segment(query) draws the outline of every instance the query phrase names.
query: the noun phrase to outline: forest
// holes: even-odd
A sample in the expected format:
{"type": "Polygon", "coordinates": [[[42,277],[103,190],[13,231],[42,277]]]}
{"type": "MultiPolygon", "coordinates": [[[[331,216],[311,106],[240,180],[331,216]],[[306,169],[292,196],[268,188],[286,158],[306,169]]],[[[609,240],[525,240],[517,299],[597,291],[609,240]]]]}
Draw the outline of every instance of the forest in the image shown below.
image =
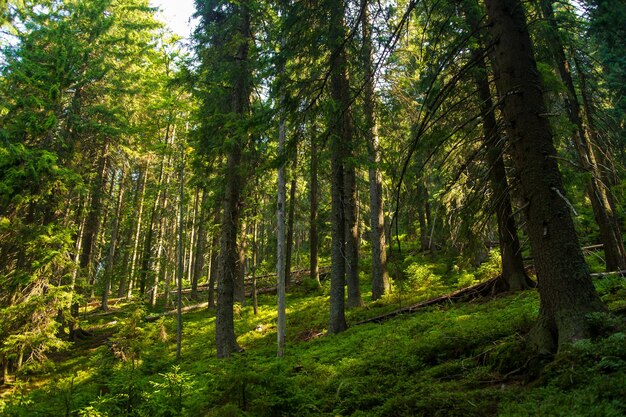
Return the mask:
{"type": "Polygon", "coordinates": [[[0,416],[153,416],[625,416],[626,410],[626,3],[622,0],[196,0],[190,39],[173,34],[149,0],[0,0],[0,416]]]}

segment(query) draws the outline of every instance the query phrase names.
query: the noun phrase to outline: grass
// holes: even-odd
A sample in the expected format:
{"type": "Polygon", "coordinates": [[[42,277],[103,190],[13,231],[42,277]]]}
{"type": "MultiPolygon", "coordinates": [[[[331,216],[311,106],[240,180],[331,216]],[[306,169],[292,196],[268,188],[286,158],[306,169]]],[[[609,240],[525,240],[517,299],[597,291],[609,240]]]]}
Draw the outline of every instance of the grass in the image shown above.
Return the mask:
{"type": "MultiPolygon", "coordinates": [[[[154,323],[143,322],[145,312],[135,304],[123,305],[112,315],[89,314],[84,326],[94,330],[94,336],[55,356],[55,360],[22,373],[11,392],[0,399],[0,413],[4,416],[391,416],[617,416],[626,415],[626,340],[623,316],[590,317],[599,331],[596,339],[577,342],[548,362],[527,352],[524,338],[538,314],[538,298],[535,290],[465,303],[428,308],[416,314],[399,316],[385,323],[353,326],[340,335],[323,335],[328,321],[328,287],[310,291],[295,289],[288,297],[288,346],[285,358],[275,358],[276,328],[275,295],[260,295],[258,316],[253,314],[251,306],[236,306],[236,332],[245,351],[227,360],[215,360],[214,335],[214,313],[205,309],[185,313],[182,358],[178,364],[175,360],[175,317],[165,317],[154,323]]],[[[493,268],[483,266],[482,271],[468,271],[455,267],[454,262],[415,255],[403,263],[404,277],[395,281],[396,293],[374,303],[365,296],[367,307],[347,311],[348,322],[353,323],[431,296],[433,282],[444,292],[475,281],[489,278],[493,268]]],[[[622,311],[626,297],[625,279],[608,275],[595,283],[610,309],[622,311]]],[[[368,293],[367,282],[363,280],[363,294],[368,293]]]]}

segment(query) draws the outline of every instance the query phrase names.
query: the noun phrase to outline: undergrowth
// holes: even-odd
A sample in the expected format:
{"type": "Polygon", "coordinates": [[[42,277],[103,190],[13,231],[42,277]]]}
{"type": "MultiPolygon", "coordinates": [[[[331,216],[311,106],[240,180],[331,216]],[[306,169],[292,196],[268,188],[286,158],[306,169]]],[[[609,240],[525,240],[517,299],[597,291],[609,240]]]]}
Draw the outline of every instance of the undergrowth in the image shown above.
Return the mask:
{"type": "MultiPolygon", "coordinates": [[[[525,337],[539,313],[537,292],[531,291],[430,308],[379,324],[354,325],[340,335],[324,335],[328,318],[328,286],[292,290],[288,298],[288,349],[285,358],[275,358],[275,295],[260,295],[258,315],[254,315],[251,306],[236,306],[236,332],[245,351],[227,360],[215,360],[214,337],[214,312],[204,309],[185,314],[182,360],[175,362],[175,318],[169,316],[151,324],[144,321],[146,310],[138,304],[123,305],[113,318],[93,315],[85,327],[92,326],[98,343],[83,342],[44,366],[20,374],[11,392],[0,400],[0,413],[4,416],[352,416],[626,416],[626,338],[623,316],[626,283],[622,277],[606,276],[595,283],[605,303],[618,314],[589,317],[597,330],[596,338],[575,343],[547,361],[526,350],[525,337]]],[[[416,254],[405,259],[403,279],[395,279],[396,292],[381,301],[367,303],[367,307],[347,311],[350,324],[405,304],[489,278],[499,266],[489,260],[481,270],[471,272],[416,254]]]]}

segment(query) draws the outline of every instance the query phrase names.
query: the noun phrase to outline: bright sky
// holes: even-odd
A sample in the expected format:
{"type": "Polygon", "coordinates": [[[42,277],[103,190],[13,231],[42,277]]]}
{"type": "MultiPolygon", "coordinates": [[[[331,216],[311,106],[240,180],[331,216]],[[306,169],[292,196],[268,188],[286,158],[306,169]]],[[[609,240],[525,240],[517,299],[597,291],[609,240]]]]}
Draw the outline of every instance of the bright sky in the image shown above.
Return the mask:
{"type": "Polygon", "coordinates": [[[190,18],[195,11],[194,0],[151,0],[151,5],[158,7],[162,10],[160,18],[165,21],[171,30],[182,37],[188,38],[195,25],[194,21],[190,23],[190,18]]]}

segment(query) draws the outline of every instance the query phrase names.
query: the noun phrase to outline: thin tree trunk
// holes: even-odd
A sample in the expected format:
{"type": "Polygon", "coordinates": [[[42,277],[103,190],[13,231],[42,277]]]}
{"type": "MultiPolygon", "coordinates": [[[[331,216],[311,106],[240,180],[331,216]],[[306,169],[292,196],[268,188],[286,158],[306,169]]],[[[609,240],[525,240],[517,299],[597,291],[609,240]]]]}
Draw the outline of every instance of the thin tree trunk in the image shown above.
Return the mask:
{"type": "MultiPolygon", "coordinates": [[[[213,229],[211,240],[211,248],[210,269],[208,275],[209,286],[208,291],[208,307],[211,308],[215,307],[215,289],[218,277],[220,260],[219,251],[220,238],[221,234],[220,230],[215,227],[213,229]]],[[[215,211],[214,225],[218,225],[221,219],[219,207],[215,211]]]]}
{"type": "Polygon", "coordinates": [[[362,5],[361,23],[363,43],[362,54],[362,63],[366,79],[364,91],[364,108],[366,127],[365,133],[367,138],[369,165],[368,171],[369,179],[370,213],[371,242],[372,250],[372,299],[377,300],[390,291],[390,283],[387,268],[387,262],[386,245],[384,229],[384,216],[382,194],[382,176],[379,169],[380,159],[378,128],[375,115],[376,98],[374,88],[375,76],[372,58],[373,51],[368,4],[365,1],[362,5]]]}
{"type": "MultiPolygon", "coordinates": [[[[178,238],[177,253],[178,257],[177,262],[177,333],[176,356],[176,360],[179,361],[181,356],[183,322],[182,321],[182,292],[183,270],[183,243],[184,199],[184,169],[185,167],[184,152],[182,152],[181,157],[179,177],[179,208],[178,231],[178,238]]],[[[196,191],[196,196],[195,211],[197,211],[197,206],[198,194],[196,191]]]]}
{"type": "Polygon", "coordinates": [[[191,234],[189,238],[188,257],[187,266],[187,278],[190,283],[193,281],[194,263],[196,258],[194,248],[196,248],[198,239],[197,235],[198,223],[199,206],[200,198],[200,188],[198,187],[195,192],[193,210],[193,214],[192,218],[190,222],[191,230],[191,234]]]}
{"type": "Polygon", "coordinates": [[[416,202],[418,216],[418,220],[420,229],[420,241],[421,251],[427,251],[431,249],[429,236],[428,229],[427,214],[426,210],[427,198],[427,192],[426,187],[422,179],[418,179],[416,186],[416,195],[417,193],[416,202]]]}
{"type": "Polygon", "coordinates": [[[119,229],[119,219],[121,214],[121,210],[124,192],[125,169],[122,167],[119,180],[117,201],[115,208],[115,212],[111,229],[111,233],[109,251],[104,274],[104,289],[101,302],[101,308],[104,312],[108,310],[108,302],[113,276],[113,266],[116,254],[117,240],[119,229]]]}
{"type": "Polygon", "coordinates": [[[193,266],[193,274],[191,280],[191,297],[194,301],[198,299],[198,294],[197,287],[204,268],[205,262],[206,231],[205,225],[206,221],[206,201],[208,193],[203,189],[200,205],[200,209],[198,222],[197,239],[195,249],[195,260],[193,266]]]}
{"type": "Polygon", "coordinates": [[[238,247],[237,273],[236,277],[234,295],[234,300],[244,305],[245,303],[245,287],[246,265],[247,234],[247,223],[245,219],[241,219],[240,224],[240,238],[238,247]]]}
{"type": "Polygon", "coordinates": [[[310,278],[319,285],[320,283],[318,265],[318,233],[317,228],[318,206],[318,163],[317,132],[314,121],[312,123],[311,130],[310,177],[310,224],[309,235],[310,257],[310,278]]]}
{"type": "MultiPolygon", "coordinates": [[[[166,152],[162,154],[157,185],[157,194],[154,201],[144,244],[140,274],[140,294],[143,298],[148,282],[149,276],[153,275],[152,266],[153,260],[152,249],[154,234],[154,229],[157,222],[160,223],[161,206],[160,202],[163,195],[163,185],[166,167],[169,165],[169,157],[166,158],[166,152]]],[[[164,151],[167,151],[169,145],[171,124],[166,125],[166,132],[164,140],[165,146],[164,151]]]]}
{"type": "MultiPolygon", "coordinates": [[[[165,246],[165,235],[168,222],[166,216],[160,215],[159,229],[157,241],[157,251],[156,256],[157,264],[155,269],[154,278],[151,284],[150,297],[150,303],[151,307],[155,307],[157,302],[159,281],[164,281],[167,262],[166,258],[167,254],[165,246]]],[[[169,185],[170,179],[169,175],[166,175],[165,184],[165,188],[162,194],[162,204],[160,207],[163,213],[167,213],[169,202],[169,197],[167,192],[167,188],[169,185]]],[[[169,300],[166,298],[165,307],[166,309],[169,300]]]]}
{"type": "MultiPolygon", "coordinates": [[[[99,231],[102,207],[102,196],[106,174],[107,163],[108,159],[108,146],[105,145],[99,160],[97,174],[92,186],[90,206],[83,230],[82,247],[79,259],[79,274],[83,275],[88,282],[92,274],[91,268],[92,262],[92,256],[94,251],[95,241],[99,231]]],[[[70,325],[70,338],[75,341],[79,328],[78,322],[79,316],[79,304],[76,302],[72,302],[71,309],[71,314],[73,319],[70,325]]],[[[75,290],[81,290],[75,284],[75,290]]]]}
{"type": "Polygon", "coordinates": [[[495,59],[499,74],[496,78],[499,94],[503,99],[503,112],[511,147],[512,158],[520,180],[520,192],[525,201],[528,234],[535,262],[539,286],[540,308],[538,321],[532,332],[531,341],[540,352],[553,352],[564,344],[590,336],[590,325],[586,318],[588,313],[606,310],[596,292],[581,250],[570,213],[570,205],[566,198],[556,158],[556,153],[548,120],[543,116],[546,112],[541,85],[523,7],[519,0],[485,0],[491,22],[489,28],[495,43],[495,59]]]}
{"type": "Polygon", "coordinates": [[[297,182],[296,173],[298,160],[297,159],[297,150],[296,148],[294,155],[291,172],[292,177],[290,187],[289,207],[287,221],[287,227],[285,265],[285,283],[287,290],[291,284],[292,258],[294,239],[294,222],[295,212],[296,194],[297,182]]]}
{"type": "MultiPolygon", "coordinates": [[[[129,301],[132,297],[132,292],[135,282],[135,273],[138,260],[139,246],[143,212],[148,168],[147,165],[143,167],[143,171],[140,175],[140,194],[137,215],[137,221],[134,235],[133,250],[131,260],[131,266],[128,287],[126,293],[126,297],[129,301]]],[[[124,293],[120,292],[117,296],[122,297],[124,293]]],[[[120,288],[121,292],[123,290],[121,286],[120,288]]]]}
{"type": "Polygon", "coordinates": [[[355,168],[352,163],[347,163],[344,167],[344,196],[345,200],[344,205],[346,228],[345,226],[346,238],[345,250],[346,256],[346,280],[348,292],[347,301],[347,307],[351,308],[363,306],[360,290],[359,273],[359,239],[358,216],[357,197],[356,174],[355,168]]]}
{"type": "Polygon", "coordinates": [[[255,211],[253,227],[253,238],[252,244],[253,248],[252,261],[252,289],[253,309],[254,315],[258,315],[258,307],[257,286],[257,282],[256,275],[259,263],[258,250],[258,241],[257,237],[258,225],[258,218],[255,211]]]}

